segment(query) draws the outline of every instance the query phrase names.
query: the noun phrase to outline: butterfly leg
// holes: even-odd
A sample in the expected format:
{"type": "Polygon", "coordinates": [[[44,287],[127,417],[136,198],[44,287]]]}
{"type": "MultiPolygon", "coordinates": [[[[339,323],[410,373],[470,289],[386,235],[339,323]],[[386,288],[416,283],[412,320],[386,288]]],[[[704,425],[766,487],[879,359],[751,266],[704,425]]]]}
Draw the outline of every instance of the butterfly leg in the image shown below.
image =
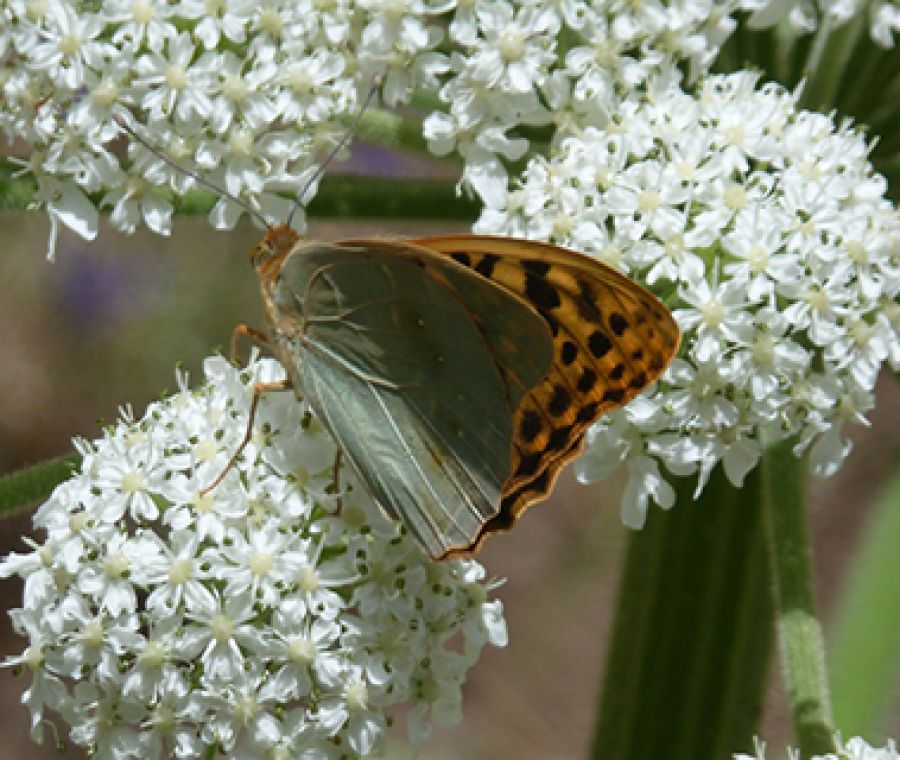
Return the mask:
{"type": "Polygon", "coordinates": [[[336,508],[333,514],[335,516],[340,516],[342,509],[342,498],[340,494],[340,470],[342,454],[342,450],[338,447],[336,450],[333,466],[332,489],[336,496],[336,508]]]}
{"type": "Polygon", "coordinates": [[[250,442],[255,416],[259,401],[262,395],[269,392],[286,390],[292,387],[288,379],[265,383],[257,383],[253,388],[253,394],[248,414],[247,426],[243,437],[238,447],[224,468],[211,484],[200,491],[200,495],[204,496],[215,488],[224,478],[236,463],[243,450],[250,442]]]}
{"type": "Polygon", "coordinates": [[[242,336],[268,347],[270,341],[267,335],[261,331],[249,326],[249,325],[242,323],[233,328],[230,343],[229,358],[232,363],[236,363],[238,352],[238,341],[242,336]]]}

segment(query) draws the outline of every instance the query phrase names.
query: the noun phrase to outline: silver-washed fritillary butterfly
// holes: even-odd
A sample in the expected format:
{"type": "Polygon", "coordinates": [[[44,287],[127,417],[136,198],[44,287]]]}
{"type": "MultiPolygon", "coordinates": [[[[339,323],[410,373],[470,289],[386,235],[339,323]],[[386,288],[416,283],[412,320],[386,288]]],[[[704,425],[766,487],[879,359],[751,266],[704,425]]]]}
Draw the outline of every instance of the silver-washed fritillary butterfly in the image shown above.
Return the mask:
{"type": "Polygon", "coordinates": [[[525,508],[547,497],[561,468],[581,451],[586,429],[603,414],[626,403],[658,378],[678,350],[679,330],[670,312],[646,289],[590,257],[556,246],[532,241],[473,235],[454,235],[401,242],[375,239],[331,243],[302,241],[288,225],[271,227],[253,253],[277,354],[288,371],[291,385],[318,415],[373,498],[388,515],[400,520],[430,558],[439,559],[473,554],[489,535],[510,529],[525,508]]]}
{"type": "MultiPolygon", "coordinates": [[[[430,558],[437,559],[473,554],[491,534],[508,530],[527,507],[547,497],[561,468],[582,451],[585,430],[604,413],[628,402],[657,379],[676,353],[681,335],[671,314],[650,292],[614,270],[585,255],[552,245],[527,240],[471,235],[453,235],[400,242],[374,239],[331,243],[302,241],[289,223],[272,226],[249,204],[224,192],[197,173],[179,168],[119,117],[119,126],[162,160],[239,205],[268,228],[252,255],[274,339],[273,347],[289,375],[291,386],[315,411],[375,501],[389,516],[400,520],[430,558]]],[[[382,80],[377,76],[354,124],[325,161],[314,180],[349,139],[382,80]]],[[[248,433],[227,467],[205,491],[218,485],[250,437],[248,433]]],[[[251,410],[251,420],[260,394],[273,386],[257,386],[251,410]]],[[[314,179],[299,193],[297,206],[314,179]]]]}

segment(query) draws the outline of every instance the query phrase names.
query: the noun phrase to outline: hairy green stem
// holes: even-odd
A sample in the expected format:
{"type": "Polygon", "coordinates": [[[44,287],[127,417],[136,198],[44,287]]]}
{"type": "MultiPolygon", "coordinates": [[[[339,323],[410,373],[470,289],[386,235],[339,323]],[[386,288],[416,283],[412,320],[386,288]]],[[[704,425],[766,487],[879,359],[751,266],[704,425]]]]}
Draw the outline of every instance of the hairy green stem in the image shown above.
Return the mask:
{"type": "Polygon", "coordinates": [[[761,467],[763,491],[762,498],[776,621],[784,681],[786,685],[797,745],[804,757],[835,752],[833,721],[826,673],[822,627],[816,615],[813,590],[811,550],[808,535],[805,492],[805,460],[793,456],[791,441],[783,441],[765,451],[761,467]]]}

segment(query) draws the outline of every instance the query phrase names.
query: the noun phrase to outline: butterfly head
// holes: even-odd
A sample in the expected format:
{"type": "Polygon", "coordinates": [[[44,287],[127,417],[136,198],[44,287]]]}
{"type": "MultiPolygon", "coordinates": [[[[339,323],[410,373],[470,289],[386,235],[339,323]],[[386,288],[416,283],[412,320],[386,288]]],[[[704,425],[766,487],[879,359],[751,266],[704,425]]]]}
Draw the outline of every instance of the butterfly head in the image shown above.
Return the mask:
{"type": "Polygon", "coordinates": [[[250,258],[251,263],[258,272],[262,275],[279,270],[283,260],[293,248],[300,238],[299,234],[292,228],[286,224],[270,227],[260,242],[253,248],[250,258]]]}

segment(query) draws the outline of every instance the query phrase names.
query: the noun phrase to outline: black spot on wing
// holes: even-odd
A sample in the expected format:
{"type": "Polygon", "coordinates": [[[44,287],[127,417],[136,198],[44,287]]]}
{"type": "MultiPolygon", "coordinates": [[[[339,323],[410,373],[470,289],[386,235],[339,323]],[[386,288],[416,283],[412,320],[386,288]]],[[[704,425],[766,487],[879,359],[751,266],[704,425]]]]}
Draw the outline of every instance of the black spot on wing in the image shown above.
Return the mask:
{"type": "Polygon", "coordinates": [[[471,257],[468,253],[462,252],[451,253],[451,258],[464,266],[471,267],[471,257]]]}
{"type": "Polygon", "coordinates": [[[500,257],[495,254],[485,254],[481,260],[475,265],[474,269],[485,277],[490,278],[493,274],[494,269],[500,257]]]}
{"type": "Polygon", "coordinates": [[[572,424],[555,429],[550,436],[546,449],[554,451],[561,451],[569,449],[571,435],[573,428],[572,424]]]}
{"type": "Polygon", "coordinates": [[[585,367],[577,383],[577,389],[580,393],[587,394],[593,389],[597,382],[598,378],[597,374],[591,367],[585,367]]]}
{"type": "Polygon", "coordinates": [[[583,424],[590,422],[597,416],[599,405],[595,402],[587,404],[580,409],[576,416],[576,421],[583,424]]]}
{"type": "Polygon", "coordinates": [[[576,344],[569,340],[563,342],[560,354],[563,364],[570,365],[574,362],[578,354],[578,350],[576,344]]]}
{"type": "Polygon", "coordinates": [[[520,460],[514,476],[515,477],[531,476],[535,473],[540,465],[543,453],[539,451],[529,454],[523,455],[520,460]]]}
{"type": "Polygon", "coordinates": [[[612,347],[612,342],[606,334],[599,330],[594,330],[588,338],[588,347],[595,358],[601,358],[605,356],[612,347]]]}
{"type": "Polygon", "coordinates": [[[621,403],[624,398],[625,392],[623,388],[606,389],[602,398],[603,402],[621,403]]]}
{"type": "Polygon", "coordinates": [[[525,279],[525,294],[527,299],[541,310],[551,310],[559,307],[561,302],[560,297],[556,290],[547,280],[540,276],[527,271],[525,279]]]}
{"type": "Polygon", "coordinates": [[[583,280],[578,280],[579,293],[576,299],[576,306],[579,316],[584,320],[591,323],[598,324],[602,322],[602,314],[596,302],[596,294],[591,284],[583,280]]]}
{"type": "Polygon", "coordinates": [[[630,380],[629,386],[634,389],[640,389],[646,386],[648,382],[647,373],[642,371],[637,375],[630,380]]]}
{"type": "Polygon", "coordinates": [[[542,421],[540,415],[536,412],[532,410],[528,410],[524,412],[520,421],[519,434],[524,441],[529,443],[535,439],[540,433],[543,427],[542,421]]]}
{"type": "Polygon", "coordinates": [[[613,312],[609,318],[609,323],[611,328],[616,336],[622,336],[627,328],[630,326],[625,316],[617,312],[613,312]]]}
{"type": "Polygon", "coordinates": [[[561,416],[567,411],[571,403],[571,394],[567,388],[561,385],[556,385],[551,396],[548,407],[551,414],[555,416],[561,416]]]}
{"type": "Polygon", "coordinates": [[[546,262],[538,260],[522,260],[521,265],[527,272],[540,277],[546,276],[550,269],[550,264],[546,262]]]}

